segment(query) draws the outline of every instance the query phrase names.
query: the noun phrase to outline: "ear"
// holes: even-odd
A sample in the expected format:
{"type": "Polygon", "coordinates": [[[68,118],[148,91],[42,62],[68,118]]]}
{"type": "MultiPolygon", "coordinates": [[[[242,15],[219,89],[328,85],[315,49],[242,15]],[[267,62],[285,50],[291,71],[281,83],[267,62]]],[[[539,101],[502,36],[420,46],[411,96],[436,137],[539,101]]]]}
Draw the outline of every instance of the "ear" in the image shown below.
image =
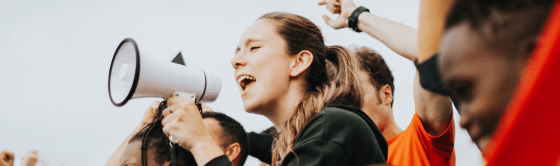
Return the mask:
{"type": "Polygon", "coordinates": [[[309,67],[312,63],[314,58],[312,53],[306,49],[295,55],[296,60],[291,63],[290,68],[290,76],[292,77],[296,77],[300,75],[309,68],[309,67]]]}
{"type": "Polygon", "coordinates": [[[241,148],[239,143],[235,143],[228,145],[224,150],[225,154],[232,163],[235,162],[237,162],[238,158],[238,157],[240,153],[241,148]]]}
{"type": "Polygon", "coordinates": [[[388,105],[390,106],[393,101],[393,99],[392,88],[388,85],[386,84],[380,89],[379,94],[380,92],[380,97],[383,104],[388,105]]]}

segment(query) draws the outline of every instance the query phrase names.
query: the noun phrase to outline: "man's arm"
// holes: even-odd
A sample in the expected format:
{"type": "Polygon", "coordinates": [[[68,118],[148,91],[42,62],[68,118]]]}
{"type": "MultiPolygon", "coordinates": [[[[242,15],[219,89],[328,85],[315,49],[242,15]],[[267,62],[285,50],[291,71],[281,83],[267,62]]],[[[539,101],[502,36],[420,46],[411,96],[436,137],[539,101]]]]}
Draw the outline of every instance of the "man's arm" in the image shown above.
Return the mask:
{"type": "MultiPolygon", "coordinates": [[[[418,34],[416,30],[412,28],[402,24],[376,16],[367,12],[363,12],[358,18],[357,28],[365,32],[381,41],[398,54],[414,62],[418,57],[418,34]]],[[[428,91],[421,87],[417,71],[414,82],[414,98],[416,111],[422,122],[426,131],[435,136],[442,134],[448,126],[452,116],[452,110],[450,97],[441,95],[428,91]]],[[[340,11],[339,17],[334,21],[327,16],[323,16],[326,23],[330,26],[336,29],[348,27],[348,17],[356,7],[354,3],[350,0],[341,0],[339,9],[329,1],[325,1],[319,2],[319,6],[324,4],[333,8],[331,11],[340,11]]]]}
{"type": "MultiPolygon", "coordinates": [[[[398,54],[412,61],[413,61],[418,57],[417,30],[403,24],[377,16],[368,12],[364,12],[358,16],[358,29],[363,31],[382,42],[398,54]]],[[[338,29],[348,27],[348,18],[356,7],[352,1],[348,0],[341,0],[340,5],[333,4],[329,1],[324,0],[324,1],[319,2],[319,5],[325,5],[335,13],[339,12],[339,17],[334,20],[330,19],[327,15],[323,15],[324,21],[330,26],[335,29],[338,29]]]]}

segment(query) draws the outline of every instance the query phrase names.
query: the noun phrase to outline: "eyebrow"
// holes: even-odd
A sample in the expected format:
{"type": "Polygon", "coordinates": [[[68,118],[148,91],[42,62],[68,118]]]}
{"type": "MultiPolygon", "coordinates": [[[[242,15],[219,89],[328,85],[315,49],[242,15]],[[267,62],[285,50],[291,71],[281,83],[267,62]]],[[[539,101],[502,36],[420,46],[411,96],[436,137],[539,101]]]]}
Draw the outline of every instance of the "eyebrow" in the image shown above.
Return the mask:
{"type": "MultiPolygon", "coordinates": [[[[248,45],[253,42],[259,42],[264,40],[254,39],[249,39],[247,40],[246,40],[244,44],[245,46],[248,45]]],[[[237,47],[235,52],[235,56],[240,50],[240,49],[241,48],[237,47]]]]}

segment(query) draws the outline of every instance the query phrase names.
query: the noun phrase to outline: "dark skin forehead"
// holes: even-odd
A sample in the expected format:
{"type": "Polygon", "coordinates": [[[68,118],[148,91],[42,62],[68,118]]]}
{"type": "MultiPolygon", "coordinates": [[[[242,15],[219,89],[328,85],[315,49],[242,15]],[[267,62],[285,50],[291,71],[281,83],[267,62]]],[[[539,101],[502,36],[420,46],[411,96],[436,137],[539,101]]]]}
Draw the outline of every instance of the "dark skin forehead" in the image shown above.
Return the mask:
{"type": "MultiPolygon", "coordinates": [[[[483,52],[489,43],[485,42],[480,35],[472,35],[473,33],[477,33],[479,32],[474,32],[466,22],[464,22],[449,30],[445,34],[442,42],[440,59],[441,73],[443,77],[444,81],[448,83],[448,79],[452,77],[458,76],[465,77],[472,77],[468,74],[460,71],[471,71],[476,70],[481,68],[472,68],[467,64],[485,63],[479,59],[472,57],[475,56],[479,56],[482,54],[488,54],[483,52]]],[[[480,72],[473,72],[473,74],[477,74],[480,72]]]]}
{"type": "Polygon", "coordinates": [[[469,71],[473,74],[484,74],[488,66],[493,66],[497,64],[496,62],[514,63],[516,61],[525,61],[533,48],[530,48],[532,39],[536,39],[536,36],[520,36],[523,24],[519,22],[511,23],[511,16],[496,16],[494,17],[505,19],[504,23],[497,23],[487,22],[482,24],[475,28],[471,27],[469,23],[465,21],[446,31],[443,38],[440,53],[440,66],[442,75],[444,79],[454,75],[460,75],[467,77],[463,71],[469,71]],[[507,24],[508,28],[500,28],[499,32],[494,32],[498,26],[506,26],[507,24]],[[479,67],[475,67],[471,64],[475,64],[479,67]]]}

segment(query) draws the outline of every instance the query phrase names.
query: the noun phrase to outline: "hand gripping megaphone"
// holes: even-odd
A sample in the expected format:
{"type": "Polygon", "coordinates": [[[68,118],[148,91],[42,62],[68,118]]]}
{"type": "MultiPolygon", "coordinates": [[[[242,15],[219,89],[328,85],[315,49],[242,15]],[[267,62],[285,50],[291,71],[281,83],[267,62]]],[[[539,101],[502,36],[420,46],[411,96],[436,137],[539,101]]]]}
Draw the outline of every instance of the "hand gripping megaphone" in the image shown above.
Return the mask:
{"type": "Polygon", "coordinates": [[[167,98],[175,94],[180,94],[186,97],[190,97],[198,102],[213,102],[219,95],[221,88],[221,79],[215,75],[207,73],[200,69],[185,66],[180,53],[174,60],[175,63],[166,61],[146,55],[140,52],[136,43],[133,39],[127,38],[122,41],[117,48],[113,57],[110,68],[108,85],[110,99],[114,105],[119,107],[124,105],[131,99],[145,97],[156,97],[167,98]]]}

